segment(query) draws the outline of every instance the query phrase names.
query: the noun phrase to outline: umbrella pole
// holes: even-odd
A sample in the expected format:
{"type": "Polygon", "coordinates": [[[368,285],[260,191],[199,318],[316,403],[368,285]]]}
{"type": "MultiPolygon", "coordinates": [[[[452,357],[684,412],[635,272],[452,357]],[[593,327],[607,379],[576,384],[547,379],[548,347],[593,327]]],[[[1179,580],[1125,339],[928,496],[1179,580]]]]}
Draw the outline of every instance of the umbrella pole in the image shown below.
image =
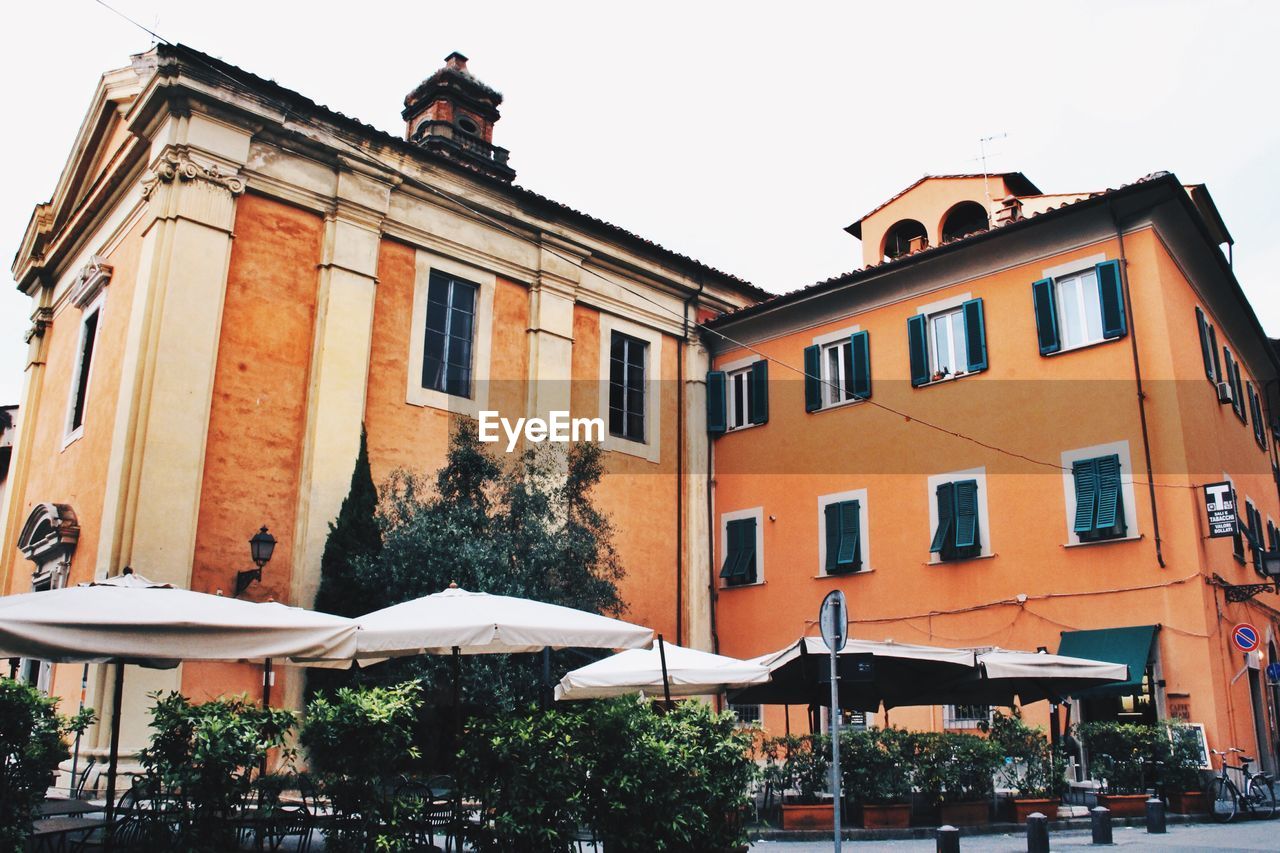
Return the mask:
{"type": "Polygon", "coordinates": [[[659,634],[657,640],[662,671],[665,704],[668,710],[672,708],[669,678],[665,653],[665,647],[663,635],[659,634]]]}
{"type": "Polygon", "coordinates": [[[110,750],[108,774],[106,812],[109,825],[114,819],[115,804],[121,719],[121,708],[123,695],[124,675],[124,663],[117,663],[113,691],[113,699],[110,741],[110,750]]]}
{"type": "MultiPolygon", "coordinates": [[[[75,737],[70,776],[69,797],[73,795],[76,787],[76,779],[82,732],[78,730],[75,737]]],[[[86,698],[89,664],[84,663],[82,673],[81,691],[78,711],[83,712],[86,698]]]]}
{"type": "Polygon", "coordinates": [[[462,724],[462,714],[460,700],[460,647],[453,646],[451,656],[452,682],[454,714],[454,733],[455,737],[454,750],[455,756],[461,744],[462,724]]]}
{"type": "MultiPolygon", "coordinates": [[[[262,698],[262,709],[268,709],[271,707],[271,689],[273,678],[273,667],[271,658],[264,659],[262,698]]],[[[267,775],[268,759],[266,752],[264,752],[260,762],[259,771],[261,777],[267,775]]]]}

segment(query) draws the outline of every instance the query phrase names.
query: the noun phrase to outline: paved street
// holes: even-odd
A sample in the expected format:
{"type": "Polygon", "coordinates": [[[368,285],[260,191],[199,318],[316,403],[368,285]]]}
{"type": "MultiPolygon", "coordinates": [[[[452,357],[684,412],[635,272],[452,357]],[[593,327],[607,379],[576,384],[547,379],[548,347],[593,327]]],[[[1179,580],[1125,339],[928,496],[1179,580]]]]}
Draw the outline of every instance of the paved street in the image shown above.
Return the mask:
{"type": "MultiPolygon", "coordinates": [[[[1280,848],[1280,820],[1266,821],[1248,821],[1230,825],[1200,824],[1185,826],[1170,826],[1167,834],[1162,836],[1147,835],[1145,829],[1116,827],[1113,834],[1116,847],[1132,853],[1175,850],[1274,851],[1280,848]]],[[[987,835],[961,838],[961,850],[988,853],[1014,853],[1026,850],[1025,835],[987,835]]],[[[832,850],[832,842],[792,842],[758,841],[750,849],[756,853],[816,853],[832,850]]],[[[935,851],[934,839],[897,841],[844,842],[858,851],[935,851]]],[[[1051,836],[1051,849],[1091,848],[1090,835],[1087,831],[1063,831],[1051,836]]]]}

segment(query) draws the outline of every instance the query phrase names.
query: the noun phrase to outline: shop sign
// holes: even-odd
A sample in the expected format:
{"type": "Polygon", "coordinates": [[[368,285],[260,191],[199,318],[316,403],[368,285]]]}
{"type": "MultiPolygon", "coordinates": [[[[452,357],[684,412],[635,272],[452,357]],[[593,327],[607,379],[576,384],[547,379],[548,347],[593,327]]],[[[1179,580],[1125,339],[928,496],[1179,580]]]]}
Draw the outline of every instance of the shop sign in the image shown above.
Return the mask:
{"type": "Polygon", "coordinates": [[[1232,485],[1228,481],[1203,485],[1203,490],[1211,538],[1230,537],[1236,535],[1238,519],[1232,485]]]}

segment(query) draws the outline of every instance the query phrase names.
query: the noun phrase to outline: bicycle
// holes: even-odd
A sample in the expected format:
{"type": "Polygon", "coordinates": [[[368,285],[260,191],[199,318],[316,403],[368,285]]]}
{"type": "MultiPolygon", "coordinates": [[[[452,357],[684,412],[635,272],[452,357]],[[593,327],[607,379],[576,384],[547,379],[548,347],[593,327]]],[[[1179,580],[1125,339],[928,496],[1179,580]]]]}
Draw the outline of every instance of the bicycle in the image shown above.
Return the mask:
{"type": "Polygon", "coordinates": [[[1262,772],[1250,773],[1249,766],[1254,759],[1244,754],[1243,750],[1232,746],[1225,751],[1211,750],[1212,754],[1221,758],[1222,768],[1220,774],[1213,778],[1209,792],[1212,819],[1220,823],[1226,823],[1234,819],[1241,808],[1266,819],[1274,815],[1276,808],[1275,795],[1270,777],[1262,772]],[[1245,788],[1241,791],[1228,775],[1228,769],[1239,771],[1245,788]],[[1240,766],[1228,765],[1227,760],[1228,753],[1241,753],[1240,766]]]}

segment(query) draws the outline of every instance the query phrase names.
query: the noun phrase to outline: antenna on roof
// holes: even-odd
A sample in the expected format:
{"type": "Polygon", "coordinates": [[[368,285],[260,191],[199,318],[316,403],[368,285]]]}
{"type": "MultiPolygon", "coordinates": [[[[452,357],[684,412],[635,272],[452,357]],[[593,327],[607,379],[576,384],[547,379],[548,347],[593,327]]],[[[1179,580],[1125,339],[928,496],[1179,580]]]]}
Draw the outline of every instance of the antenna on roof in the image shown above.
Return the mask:
{"type": "Polygon", "coordinates": [[[992,216],[992,209],[993,201],[990,194],[987,146],[988,143],[998,139],[1008,138],[1007,131],[997,134],[980,138],[980,155],[984,184],[984,192],[987,202],[988,224],[990,227],[992,216]]]}

